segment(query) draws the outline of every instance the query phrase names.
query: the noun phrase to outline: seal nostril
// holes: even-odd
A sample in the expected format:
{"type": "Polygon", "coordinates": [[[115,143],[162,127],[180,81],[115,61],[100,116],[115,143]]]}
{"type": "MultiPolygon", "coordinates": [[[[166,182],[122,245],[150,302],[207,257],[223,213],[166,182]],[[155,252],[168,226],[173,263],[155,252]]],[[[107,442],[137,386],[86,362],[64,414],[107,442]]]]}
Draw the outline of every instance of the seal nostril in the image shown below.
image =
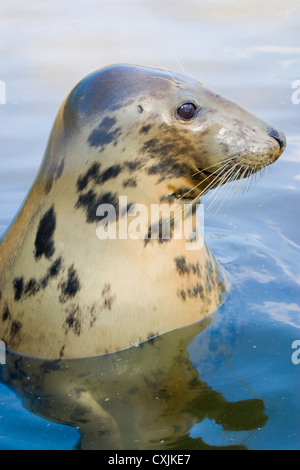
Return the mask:
{"type": "Polygon", "coordinates": [[[269,136],[273,138],[279,143],[280,149],[283,149],[286,145],[286,141],[284,135],[276,130],[277,129],[271,129],[268,134],[269,134],[269,136]]]}

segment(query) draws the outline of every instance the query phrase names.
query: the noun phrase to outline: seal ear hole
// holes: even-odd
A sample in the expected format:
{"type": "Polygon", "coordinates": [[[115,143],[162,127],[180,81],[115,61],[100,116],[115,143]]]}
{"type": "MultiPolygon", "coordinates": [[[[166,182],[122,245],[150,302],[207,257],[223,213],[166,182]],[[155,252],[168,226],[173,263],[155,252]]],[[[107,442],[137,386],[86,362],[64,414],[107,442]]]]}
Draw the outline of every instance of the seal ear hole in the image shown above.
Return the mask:
{"type": "Polygon", "coordinates": [[[144,110],[142,106],[140,105],[139,104],[137,108],[139,113],[143,113],[144,110]]]}
{"type": "Polygon", "coordinates": [[[185,121],[191,120],[195,115],[196,113],[196,107],[194,104],[190,102],[185,102],[187,103],[183,103],[177,110],[177,116],[181,119],[185,121]]]}

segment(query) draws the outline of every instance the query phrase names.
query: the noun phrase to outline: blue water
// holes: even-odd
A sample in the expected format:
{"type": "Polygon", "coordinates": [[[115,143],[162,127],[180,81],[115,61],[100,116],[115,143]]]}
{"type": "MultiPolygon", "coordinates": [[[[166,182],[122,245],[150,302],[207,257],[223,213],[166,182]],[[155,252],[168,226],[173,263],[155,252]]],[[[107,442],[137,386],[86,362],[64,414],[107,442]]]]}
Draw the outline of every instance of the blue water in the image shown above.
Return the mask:
{"type": "MultiPolygon", "coordinates": [[[[91,71],[109,63],[125,61],[158,67],[161,62],[165,67],[178,70],[177,55],[187,72],[216,90],[240,103],[285,132],[287,139],[287,148],[282,156],[249,190],[230,201],[230,194],[221,193],[216,205],[208,212],[210,194],[205,197],[205,240],[226,270],[230,283],[229,296],[216,314],[211,325],[196,336],[188,348],[190,360],[200,379],[227,401],[260,400],[265,407],[252,429],[225,429],[218,420],[216,411],[199,414],[197,407],[190,413],[196,417],[190,425],[188,436],[195,442],[200,439],[210,446],[242,445],[250,449],[300,449],[299,395],[300,381],[300,366],[292,362],[292,342],[300,339],[300,239],[299,222],[300,190],[300,105],[292,102],[292,82],[300,79],[299,2],[250,1],[180,2],[155,1],[129,2],[126,8],[118,1],[107,2],[88,0],[83,3],[66,0],[47,2],[29,1],[25,3],[19,0],[0,7],[1,17],[5,23],[0,34],[0,42],[2,49],[0,79],[5,80],[7,87],[6,105],[0,105],[0,237],[6,229],[29,189],[39,166],[56,112],[68,91],[78,80],[91,71]],[[219,207],[225,196],[226,202],[219,207]]],[[[17,392],[0,381],[0,449],[74,449],[80,438],[79,429],[47,418],[47,410],[39,415],[17,392]]]]}

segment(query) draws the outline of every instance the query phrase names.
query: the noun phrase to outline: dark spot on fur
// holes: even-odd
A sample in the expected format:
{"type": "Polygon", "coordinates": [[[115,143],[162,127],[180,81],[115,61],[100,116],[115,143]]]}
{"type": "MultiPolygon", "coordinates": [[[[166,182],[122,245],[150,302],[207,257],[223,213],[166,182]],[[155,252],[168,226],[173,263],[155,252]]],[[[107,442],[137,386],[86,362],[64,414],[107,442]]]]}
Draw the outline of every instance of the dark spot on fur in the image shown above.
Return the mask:
{"type": "Polygon", "coordinates": [[[190,265],[192,270],[193,274],[195,274],[199,277],[201,277],[201,273],[199,263],[198,261],[197,263],[193,264],[190,265]]]}
{"type": "Polygon", "coordinates": [[[139,160],[134,160],[136,161],[131,161],[125,162],[126,167],[127,167],[130,172],[133,172],[141,168],[142,164],[143,163],[139,160]]]}
{"type": "Polygon", "coordinates": [[[199,264],[199,262],[193,263],[187,263],[185,257],[183,256],[179,256],[181,257],[175,257],[174,259],[176,266],[176,268],[180,276],[191,273],[197,275],[200,279],[201,275],[201,272],[199,264]]]}
{"type": "Polygon", "coordinates": [[[134,103],[134,99],[130,99],[126,102],[120,102],[110,106],[110,108],[112,111],[116,111],[122,108],[122,107],[126,107],[133,103],[134,103]]]}
{"type": "Polygon", "coordinates": [[[130,217],[132,214],[133,209],[134,211],[135,203],[131,202],[132,203],[127,203],[125,207],[125,205],[120,207],[119,210],[119,215],[118,213],[119,218],[123,218],[124,217],[128,214],[130,217]]]}
{"type": "Polygon", "coordinates": [[[160,218],[159,222],[152,223],[148,228],[148,233],[145,238],[144,241],[145,247],[150,241],[154,240],[159,242],[157,243],[163,243],[168,242],[171,240],[174,229],[174,219],[168,220],[170,219],[166,219],[160,218]]]}
{"type": "Polygon", "coordinates": [[[198,260],[197,263],[190,263],[190,266],[189,264],[192,273],[198,275],[196,276],[201,277],[201,273],[200,268],[198,260]]]}
{"type": "Polygon", "coordinates": [[[135,178],[131,178],[127,179],[127,180],[123,182],[123,187],[135,187],[137,186],[137,182],[135,178]]]}
{"type": "Polygon", "coordinates": [[[196,285],[188,289],[188,294],[190,298],[195,298],[199,297],[204,298],[203,292],[203,287],[201,284],[197,283],[196,285]]]}
{"type": "Polygon", "coordinates": [[[184,256],[180,256],[182,257],[178,257],[174,258],[177,270],[180,275],[188,274],[190,271],[190,269],[188,265],[184,256]]]}
{"type": "Polygon", "coordinates": [[[68,277],[67,281],[63,282],[61,286],[61,290],[62,294],[60,297],[60,300],[63,304],[66,300],[74,297],[80,289],[80,285],[78,277],[75,269],[73,264],[69,269],[68,273],[68,277]]]}
{"type": "Polygon", "coordinates": [[[164,137],[150,139],[144,143],[140,150],[142,154],[148,154],[149,157],[156,160],[156,162],[148,168],[148,175],[159,175],[158,183],[162,181],[166,178],[177,178],[190,176],[191,171],[188,164],[183,159],[187,160],[188,155],[190,160],[195,153],[195,149],[182,133],[176,132],[167,126],[163,126],[161,133],[164,137]]]}
{"type": "Polygon", "coordinates": [[[67,328],[67,330],[73,330],[74,334],[78,336],[80,335],[81,331],[81,321],[80,319],[81,313],[80,309],[77,305],[69,314],[65,321],[67,328]]]}
{"type": "Polygon", "coordinates": [[[216,271],[217,278],[216,280],[218,287],[220,291],[220,298],[223,298],[225,293],[226,293],[226,284],[224,279],[223,276],[219,275],[219,273],[220,272],[216,271]]]}
{"type": "Polygon", "coordinates": [[[178,178],[182,177],[189,176],[190,172],[188,165],[180,162],[174,161],[173,157],[170,156],[163,159],[158,163],[153,165],[148,168],[148,175],[159,175],[160,177],[158,181],[160,182],[167,178],[178,178]]]}
{"type": "Polygon", "coordinates": [[[184,289],[182,289],[178,291],[178,296],[182,298],[181,299],[185,301],[186,299],[186,294],[184,289]]]}
{"type": "Polygon", "coordinates": [[[56,172],[56,176],[55,174],[56,179],[60,178],[62,174],[64,167],[64,159],[62,159],[62,161],[57,165],[56,172]]]}
{"type": "Polygon", "coordinates": [[[13,282],[13,285],[15,293],[14,298],[16,301],[20,300],[21,297],[23,293],[24,285],[24,281],[23,277],[19,277],[21,278],[15,278],[13,282]]]}
{"type": "Polygon", "coordinates": [[[91,179],[95,184],[101,185],[109,180],[109,179],[116,178],[122,170],[122,166],[120,164],[114,165],[108,168],[100,174],[100,164],[97,162],[92,165],[84,175],[79,177],[77,181],[77,190],[81,192],[85,189],[91,179]]]}
{"type": "Polygon", "coordinates": [[[177,197],[178,196],[174,193],[171,194],[167,195],[164,195],[160,197],[160,202],[164,202],[170,204],[172,204],[177,197]]]}
{"type": "Polygon", "coordinates": [[[206,267],[206,287],[209,292],[211,292],[213,285],[215,281],[214,276],[214,271],[213,266],[211,260],[207,260],[206,267]]]}
{"type": "Polygon", "coordinates": [[[153,138],[145,142],[142,147],[141,152],[149,154],[153,158],[165,158],[169,156],[174,156],[178,157],[187,152],[191,152],[192,148],[190,144],[181,134],[172,132],[170,135],[169,129],[164,128],[162,130],[162,135],[166,131],[165,137],[159,138],[153,138]]]}
{"type": "Polygon", "coordinates": [[[162,148],[159,145],[159,139],[157,138],[153,138],[149,140],[145,141],[141,149],[142,154],[143,153],[147,153],[154,158],[157,151],[162,148]]]}
{"type": "Polygon", "coordinates": [[[48,272],[50,277],[55,277],[59,273],[61,266],[61,257],[60,257],[56,259],[50,267],[48,272]]]}
{"type": "Polygon", "coordinates": [[[61,257],[58,257],[52,264],[48,270],[45,276],[38,281],[36,279],[32,278],[28,281],[24,288],[24,295],[29,296],[35,295],[39,292],[41,288],[44,289],[46,288],[50,279],[56,277],[60,270],[61,266],[61,257]]]}
{"type": "Polygon", "coordinates": [[[92,222],[96,220],[96,210],[98,206],[98,205],[96,201],[96,195],[94,191],[93,190],[89,190],[88,192],[82,195],[80,195],[78,199],[76,204],[76,208],[84,207],[86,209],[87,217],[87,222],[92,222]]]}
{"type": "Polygon", "coordinates": [[[112,178],[116,178],[118,176],[122,169],[121,165],[118,164],[110,167],[102,173],[101,178],[101,182],[105,182],[110,179],[112,178]]]}
{"type": "Polygon", "coordinates": [[[117,121],[115,117],[105,117],[98,127],[91,132],[88,138],[89,145],[96,148],[101,147],[101,152],[109,144],[113,142],[116,144],[118,138],[121,134],[121,129],[120,127],[114,130],[111,129],[115,126],[117,121]]]}
{"type": "Polygon", "coordinates": [[[35,258],[38,259],[43,255],[48,259],[53,255],[54,251],[54,243],[52,239],[56,226],[56,217],[53,206],[46,212],[40,221],[36,236],[35,243],[35,258]]]}
{"type": "Polygon", "coordinates": [[[91,166],[85,174],[85,175],[79,177],[77,181],[77,185],[78,191],[82,191],[87,185],[90,179],[95,179],[93,180],[98,181],[99,177],[100,165],[100,163],[96,162],[91,166]]]}
{"type": "Polygon", "coordinates": [[[72,314],[71,314],[67,317],[66,322],[69,327],[69,328],[73,328],[73,325],[76,330],[75,321],[75,320],[72,314]]]}
{"type": "Polygon", "coordinates": [[[47,195],[50,191],[52,187],[53,183],[53,174],[52,176],[47,178],[45,188],[45,192],[47,195]]]}
{"type": "Polygon", "coordinates": [[[212,283],[210,279],[206,278],[206,287],[207,291],[211,292],[212,290],[212,283]]]}
{"type": "Polygon", "coordinates": [[[49,275],[46,274],[41,280],[38,286],[38,288],[46,289],[45,288],[47,287],[49,280],[49,275]]]}
{"type": "Polygon", "coordinates": [[[11,338],[12,339],[17,335],[22,327],[22,324],[20,322],[14,321],[12,323],[10,332],[11,338]]]}
{"type": "Polygon", "coordinates": [[[61,266],[61,256],[54,261],[48,270],[45,276],[41,280],[39,284],[39,287],[44,288],[42,289],[46,288],[51,277],[52,278],[53,278],[57,276],[60,270],[61,266]]]}
{"type": "Polygon", "coordinates": [[[151,128],[152,126],[153,125],[150,124],[142,126],[139,132],[141,134],[147,134],[151,128]]]}
{"type": "Polygon", "coordinates": [[[162,195],[160,198],[160,202],[165,202],[171,204],[173,203],[175,199],[179,198],[190,199],[194,199],[196,195],[195,195],[193,191],[187,187],[182,187],[177,190],[171,194],[162,195]]]}
{"type": "Polygon", "coordinates": [[[113,302],[115,301],[116,296],[111,294],[111,285],[109,284],[105,284],[103,290],[102,289],[102,294],[103,302],[101,308],[111,310],[113,302]]]}
{"type": "Polygon", "coordinates": [[[80,195],[78,199],[75,207],[78,208],[83,207],[86,212],[86,220],[88,223],[92,223],[100,219],[96,214],[96,212],[99,205],[104,204],[112,204],[115,208],[117,214],[118,204],[117,193],[113,194],[111,192],[107,192],[99,196],[98,197],[93,190],[89,190],[87,193],[80,195]]]}
{"type": "Polygon", "coordinates": [[[4,308],[3,314],[2,317],[2,321],[6,321],[9,317],[10,319],[10,312],[8,307],[7,304],[6,304],[4,308]]]}
{"type": "Polygon", "coordinates": [[[61,159],[63,160],[59,163],[52,164],[50,168],[48,168],[47,175],[47,177],[45,189],[45,193],[48,194],[50,191],[52,187],[54,179],[59,179],[62,174],[64,166],[64,159],[61,159]]]}
{"type": "Polygon", "coordinates": [[[40,288],[39,284],[37,282],[34,278],[31,278],[27,283],[25,286],[24,293],[26,295],[31,296],[36,294],[40,288]]]}

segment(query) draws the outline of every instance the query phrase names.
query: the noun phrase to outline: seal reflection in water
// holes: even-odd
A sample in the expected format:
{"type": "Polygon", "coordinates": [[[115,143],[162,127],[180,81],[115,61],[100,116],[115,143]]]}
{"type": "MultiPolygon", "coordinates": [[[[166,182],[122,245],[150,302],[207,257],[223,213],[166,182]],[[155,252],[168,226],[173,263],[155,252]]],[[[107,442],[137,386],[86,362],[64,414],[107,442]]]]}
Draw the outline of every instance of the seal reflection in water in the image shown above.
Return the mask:
{"type": "MultiPolygon", "coordinates": [[[[186,250],[193,230],[180,238],[164,239],[162,232],[163,218],[159,215],[146,227],[141,227],[140,238],[121,237],[101,240],[96,236],[96,228],[101,220],[97,215],[97,207],[106,204],[115,207],[117,228],[123,223],[128,207],[119,208],[119,196],[127,196],[128,206],[143,205],[150,215],[153,204],[197,203],[208,190],[232,180],[250,176],[278,158],[285,147],[284,135],[235,104],[223,98],[199,83],[182,75],[131,65],[115,65],[96,71],[81,81],[68,95],[57,116],[40,170],[24,204],[0,245],[0,336],[10,350],[32,357],[52,359],[88,357],[121,350],[160,334],[197,322],[212,313],[224,299],[227,288],[226,276],[206,245],[198,250],[186,250]]],[[[183,215],[193,228],[197,217],[194,210],[183,215]]],[[[178,218],[174,217],[171,232],[175,230],[178,218]]]]}
{"type": "MultiPolygon", "coordinates": [[[[65,360],[43,360],[29,358],[12,353],[7,353],[7,363],[3,368],[3,380],[18,393],[26,407],[32,412],[49,420],[77,427],[81,437],[76,444],[76,449],[174,449],[245,449],[249,436],[253,439],[256,431],[261,429],[268,421],[262,399],[251,397],[247,399],[234,402],[226,400],[222,394],[200,378],[190,359],[187,349],[195,335],[199,334],[213,319],[210,317],[192,326],[176,330],[143,343],[138,347],[92,358],[65,360]],[[206,419],[211,420],[211,429],[215,424],[217,435],[224,433],[222,445],[212,445],[207,442],[206,434],[194,439],[190,435],[190,428],[206,419]]],[[[203,355],[213,363],[213,358],[208,356],[207,345],[203,342],[203,355]]]]}

